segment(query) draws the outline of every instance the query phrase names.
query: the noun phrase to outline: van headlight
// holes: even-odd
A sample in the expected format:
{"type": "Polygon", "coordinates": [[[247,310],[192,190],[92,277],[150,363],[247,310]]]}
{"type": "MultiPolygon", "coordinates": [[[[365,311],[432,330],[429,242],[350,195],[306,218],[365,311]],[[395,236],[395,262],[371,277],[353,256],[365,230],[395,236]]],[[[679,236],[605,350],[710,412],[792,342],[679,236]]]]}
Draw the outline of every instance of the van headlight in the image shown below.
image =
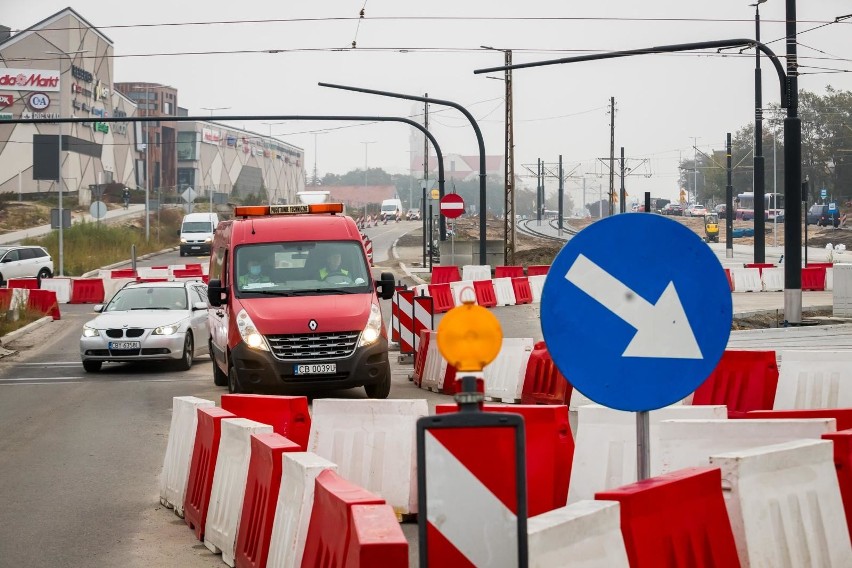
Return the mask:
{"type": "Polygon", "coordinates": [[[359,347],[371,345],[377,341],[381,335],[382,321],[381,313],[379,307],[375,304],[371,304],[371,309],[367,324],[362,333],[359,343],[359,347]]]}
{"type": "Polygon", "coordinates": [[[187,243],[187,239],[183,237],[180,238],[180,242],[181,244],[185,244],[187,243]]]}
{"type": "Polygon", "coordinates": [[[207,244],[212,243],[212,237],[207,237],[204,242],[207,244]]]}
{"type": "Polygon", "coordinates": [[[267,351],[269,350],[266,340],[259,332],[250,317],[243,308],[237,315],[237,326],[242,339],[250,348],[267,351]]]}
{"type": "Polygon", "coordinates": [[[84,326],[83,331],[83,336],[86,337],[95,337],[99,336],[99,331],[96,329],[88,326],[84,326]]]}

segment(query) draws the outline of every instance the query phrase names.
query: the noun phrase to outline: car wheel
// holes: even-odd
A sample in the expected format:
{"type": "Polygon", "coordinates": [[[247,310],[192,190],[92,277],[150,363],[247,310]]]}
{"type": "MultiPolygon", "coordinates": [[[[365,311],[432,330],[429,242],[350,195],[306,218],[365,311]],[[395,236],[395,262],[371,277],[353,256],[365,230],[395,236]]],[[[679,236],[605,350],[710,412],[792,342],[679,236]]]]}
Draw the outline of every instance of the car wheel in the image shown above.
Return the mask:
{"type": "Polygon", "coordinates": [[[39,280],[52,277],[52,275],[49,269],[45,267],[46,268],[43,268],[38,272],[37,277],[39,280]]]}
{"type": "Polygon", "coordinates": [[[388,371],[380,382],[370,385],[365,385],[365,391],[368,397],[374,399],[386,399],[389,395],[391,386],[390,373],[388,371]]]}
{"type": "Polygon", "coordinates": [[[100,361],[84,360],[86,361],[82,361],[83,367],[86,372],[97,372],[101,370],[102,366],[102,362],[100,361]]]}
{"type": "Polygon", "coordinates": [[[177,366],[178,370],[186,371],[191,368],[193,362],[194,346],[191,332],[187,332],[182,355],[182,358],[178,361],[177,366]]]}
{"type": "Polygon", "coordinates": [[[234,394],[238,394],[243,392],[235,368],[232,366],[230,366],[228,376],[228,387],[229,393],[234,394]]]}

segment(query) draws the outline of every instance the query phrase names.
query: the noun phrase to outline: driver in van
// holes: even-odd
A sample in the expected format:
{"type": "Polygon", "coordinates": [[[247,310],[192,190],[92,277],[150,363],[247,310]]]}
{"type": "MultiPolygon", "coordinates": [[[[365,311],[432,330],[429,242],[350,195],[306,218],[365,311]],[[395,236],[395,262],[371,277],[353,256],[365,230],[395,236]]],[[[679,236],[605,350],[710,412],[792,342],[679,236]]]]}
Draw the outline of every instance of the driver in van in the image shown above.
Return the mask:
{"type": "Polygon", "coordinates": [[[263,274],[263,270],[261,262],[256,259],[252,259],[247,262],[248,273],[241,275],[238,279],[238,284],[239,288],[244,288],[251,284],[268,283],[272,281],[267,275],[263,274]]]}
{"type": "Polygon", "coordinates": [[[324,280],[330,276],[339,275],[349,277],[349,271],[341,267],[341,256],[340,252],[335,251],[328,254],[325,265],[319,271],[319,279],[324,280]]]}

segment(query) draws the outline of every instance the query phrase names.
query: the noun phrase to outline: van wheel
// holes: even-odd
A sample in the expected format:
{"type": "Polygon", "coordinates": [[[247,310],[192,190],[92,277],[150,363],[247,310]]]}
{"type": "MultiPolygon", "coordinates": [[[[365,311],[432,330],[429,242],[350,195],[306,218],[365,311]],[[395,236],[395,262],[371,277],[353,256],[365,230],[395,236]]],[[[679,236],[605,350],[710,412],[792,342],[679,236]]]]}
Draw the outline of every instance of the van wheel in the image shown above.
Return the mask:
{"type": "Polygon", "coordinates": [[[385,399],[389,396],[391,384],[390,375],[388,371],[380,382],[370,385],[365,385],[365,391],[368,397],[374,399],[385,399]]]}

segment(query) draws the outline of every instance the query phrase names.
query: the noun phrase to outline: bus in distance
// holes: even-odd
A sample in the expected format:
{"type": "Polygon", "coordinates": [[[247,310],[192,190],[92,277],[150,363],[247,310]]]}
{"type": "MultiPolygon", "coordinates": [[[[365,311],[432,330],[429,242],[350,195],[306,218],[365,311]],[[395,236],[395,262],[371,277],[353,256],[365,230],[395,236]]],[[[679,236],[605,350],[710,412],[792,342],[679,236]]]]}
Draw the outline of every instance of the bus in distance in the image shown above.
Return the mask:
{"type": "MultiPolygon", "coordinates": [[[[766,193],[764,196],[764,216],[765,220],[774,220],[783,221],[784,207],[784,195],[780,193],[766,193]]],[[[755,219],[754,202],[754,196],[753,192],[745,192],[737,195],[738,203],[735,203],[736,219],[748,221],[755,219]]]]}

